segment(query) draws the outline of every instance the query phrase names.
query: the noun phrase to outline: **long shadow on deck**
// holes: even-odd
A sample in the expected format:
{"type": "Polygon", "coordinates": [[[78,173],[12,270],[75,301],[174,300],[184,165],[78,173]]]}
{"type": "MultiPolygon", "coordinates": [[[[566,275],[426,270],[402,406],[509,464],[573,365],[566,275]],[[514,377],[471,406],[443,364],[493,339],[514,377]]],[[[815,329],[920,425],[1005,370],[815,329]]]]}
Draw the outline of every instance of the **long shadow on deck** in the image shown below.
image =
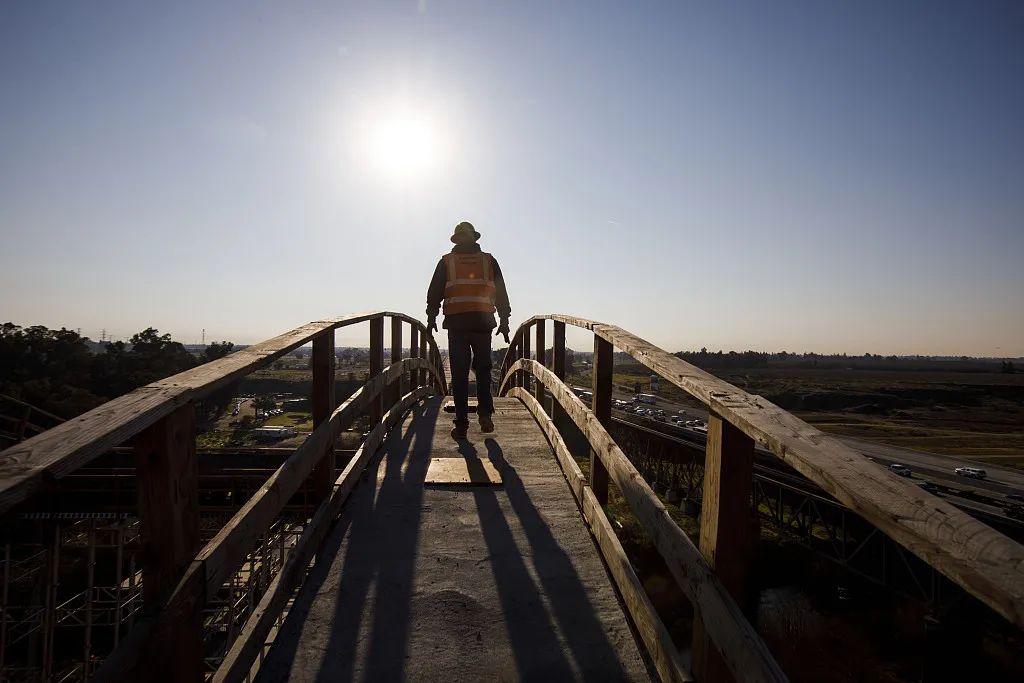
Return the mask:
{"type": "MultiPolygon", "coordinates": [[[[440,404],[436,400],[414,410],[415,417],[404,434],[395,428],[367,470],[374,477],[384,456],[384,474],[376,491],[372,480],[362,482],[348,502],[339,527],[328,537],[319,562],[307,579],[287,619],[294,628],[284,628],[270,658],[278,663],[295,661],[295,657],[322,660],[314,678],[319,683],[354,680],[359,657],[364,659],[358,677],[362,680],[416,680],[420,672],[407,670],[417,557],[424,506],[424,486],[440,404]],[[329,590],[336,605],[331,621],[317,625],[331,632],[314,651],[299,649],[302,639],[293,626],[305,623],[315,600],[329,590]],[[347,534],[348,539],[336,588],[330,569],[347,534]],[[373,614],[365,614],[369,603],[373,614]]],[[[502,449],[493,438],[485,441],[491,460],[501,469],[505,483],[504,489],[458,490],[474,499],[519,679],[535,680],[619,680],[627,677],[567,553],[558,543],[514,468],[504,460],[502,449]],[[500,498],[507,497],[530,547],[518,547],[500,498]]],[[[455,647],[456,633],[436,633],[439,647],[455,647]]],[[[282,680],[282,670],[262,671],[258,680],[282,680]]],[[[478,457],[476,448],[465,442],[458,449],[466,458],[478,457]]],[[[303,663],[308,673],[312,662],[303,663]]]]}

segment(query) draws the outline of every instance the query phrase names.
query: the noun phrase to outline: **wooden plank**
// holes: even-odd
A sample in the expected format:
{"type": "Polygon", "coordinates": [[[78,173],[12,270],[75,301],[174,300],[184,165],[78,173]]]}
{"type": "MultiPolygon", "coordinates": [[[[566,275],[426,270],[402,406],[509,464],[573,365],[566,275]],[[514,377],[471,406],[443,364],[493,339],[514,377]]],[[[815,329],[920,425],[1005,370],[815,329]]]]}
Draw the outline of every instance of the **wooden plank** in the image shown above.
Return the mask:
{"type": "MultiPolygon", "coordinates": [[[[428,332],[425,330],[420,340],[420,349],[419,358],[429,359],[431,358],[428,354],[428,349],[427,345],[428,339],[428,332]]],[[[423,386],[427,384],[427,371],[424,369],[420,371],[418,385],[423,386]]],[[[444,390],[439,387],[439,391],[441,391],[443,396],[445,394],[444,390]]],[[[443,375],[443,371],[439,372],[443,375]]]]}
{"type": "MultiPolygon", "coordinates": [[[[613,346],[608,342],[595,335],[592,371],[592,409],[595,416],[605,429],[609,429],[611,424],[612,379],[613,373],[613,346]]],[[[603,505],[607,503],[608,491],[608,473],[601,458],[591,449],[590,466],[590,484],[598,501],[603,505]]]]}
{"type": "Polygon", "coordinates": [[[503,483],[500,473],[489,460],[476,458],[432,458],[425,476],[424,484],[445,485],[499,486],[503,483]]]}
{"type": "MultiPolygon", "coordinates": [[[[381,318],[370,321],[370,345],[369,374],[371,378],[380,373],[383,367],[383,352],[384,322],[383,318],[381,318]]],[[[370,413],[371,421],[375,423],[378,422],[383,414],[383,399],[379,396],[373,401],[370,413]]]]}
{"type": "Polygon", "coordinates": [[[662,681],[677,683],[694,680],[683,664],[678,651],[631,565],[602,508],[585,482],[585,478],[569,451],[552,419],[546,414],[538,401],[520,388],[513,388],[508,395],[523,401],[545,433],[586,521],[592,532],[610,573],[637,631],[662,681]]]}
{"type": "MultiPolygon", "coordinates": [[[[195,448],[195,415],[193,405],[187,404],[139,434],[134,441],[137,470],[138,507],[141,529],[143,603],[150,611],[163,603],[176,586],[192,560],[199,545],[198,469],[195,448]]],[[[201,614],[196,613],[175,624],[166,642],[176,653],[166,667],[154,672],[161,681],[198,681],[202,679],[203,659],[201,614]]]]}
{"type": "MultiPolygon", "coordinates": [[[[520,358],[528,359],[532,358],[530,331],[528,327],[525,327],[520,338],[520,358]]],[[[529,390],[531,386],[530,382],[531,380],[529,373],[521,372],[520,374],[519,385],[529,390]]]]}
{"type": "MultiPolygon", "coordinates": [[[[750,525],[754,446],[753,439],[712,413],[709,417],[709,426],[706,447],[699,549],[738,604],[744,603],[744,585],[752,540],[749,533],[750,525]]],[[[701,616],[697,613],[694,621],[692,657],[693,669],[700,681],[728,683],[734,680],[707,636],[701,616]]]]}
{"type": "MultiPolygon", "coordinates": [[[[29,497],[53,479],[58,479],[75,470],[111,448],[120,445],[187,402],[197,399],[270,363],[325,331],[390,316],[422,327],[422,323],[404,314],[382,311],[347,315],[330,320],[312,322],[245,349],[138,389],[0,452],[0,515],[29,497]]],[[[436,347],[431,337],[432,349],[436,347]]]]}
{"type": "Polygon", "coordinates": [[[682,390],[705,402],[710,408],[866,520],[1019,627],[1024,628],[1024,547],[940,498],[870,462],[865,456],[764,399],[747,393],[620,328],[585,319],[557,314],[530,319],[547,318],[591,330],[682,390]]]}
{"type": "Polygon", "coordinates": [[[331,498],[320,507],[306,526],[282,569],[274,578],[215,673],[213,683],[237,683],[245,680],[273,625],[314,554],[318,549],[351,492],[360,478],[370,457],[376,452],[386,434],[414,403],[429,395],[430,387],[424,385],[403,396],[399,404],[392,408],[382,422],[377,424],[337,480],[331,498]]]}
{"type": "MultiPolygon", "coordinates": [[[[398,318],[391,318],[391,364],[401,360],[402,352],[402,339],[403,335],[402,324],[402,320],[398,318]]],[[[404,393],[399,379],[388,390],[385,400],[387,408],[398,402],[404,393]]]]}
{"type": "Polygon", "coordinates": [[[721,653],[730,672],[742,681],[787,681],[786,677],[763,642],[698,549],[675,522],[640,474],[617,445],[597,418],[552,371],[531,360],[521,359],[510,368],[510,372],[529,371],[542,382],[584,434],[602,461],[629,506],[651,538],[673,576],[694,607],[702,614],[707,632],[721,653]]]}
{"type": "MultiPolygon", "coordinates": [[[[312,347],[312,407],[314,428],[329,420],[336,406],[335,391],[335,336],[333,328],[314,337],[312,347]]],[[[327,443],[322,455],[309,476],[310,494],[313,504],[317,505],[329,496],[335,478],[334,467],[333,441],[327,443]]]]}
{"type": "MultiPolygon", "coordinates": [[[[420,353],[419,331],[417,325],[412,325],[410,331],[409,358],[419,357],[420,353]]],[[[419,378],[420,374],[420,370],[414,370],[410,372],[409,385],[410,389],[415,389],[420,386],[420,382],[419,378]]]]}
{"type": "MultiPolygon", "coordinates": [[[[536,335],[535,340],[536,358],[542,365],[546,365],[545,361],[546,359],[545,349],[546,349],[545,331],[546,321],[541,320],[536,325],[536,335]]],[[[537,382],[535,388],[536,398],[542,405],[544,401],[544,388],[541,382],[537,382]]]]}

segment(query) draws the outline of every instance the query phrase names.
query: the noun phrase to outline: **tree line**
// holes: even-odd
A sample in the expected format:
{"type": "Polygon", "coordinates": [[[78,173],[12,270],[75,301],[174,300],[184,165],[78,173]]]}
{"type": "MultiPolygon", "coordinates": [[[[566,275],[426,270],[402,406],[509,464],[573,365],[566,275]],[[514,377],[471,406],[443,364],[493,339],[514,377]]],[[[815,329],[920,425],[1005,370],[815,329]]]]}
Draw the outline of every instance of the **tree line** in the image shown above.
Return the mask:
{"type": "MultiPolygon", "coordinates": [[[[22,327],[7,321],[0,328],[0,392],[31,404],[68,420],[118,396],[150,383],[226,355],[234,349],[234,344],[226,341],[212,343],[199,354],[194,354],[152,326],[132,336],[127,343],[121,341],[105,343],[101,353],[91,351],[87,338],[65,328],[57,330],[41,326],[22,327]]],[[[206,399],[199,407],[200,415],[230,400],[232,392],[220,390],[206,399]]]]}

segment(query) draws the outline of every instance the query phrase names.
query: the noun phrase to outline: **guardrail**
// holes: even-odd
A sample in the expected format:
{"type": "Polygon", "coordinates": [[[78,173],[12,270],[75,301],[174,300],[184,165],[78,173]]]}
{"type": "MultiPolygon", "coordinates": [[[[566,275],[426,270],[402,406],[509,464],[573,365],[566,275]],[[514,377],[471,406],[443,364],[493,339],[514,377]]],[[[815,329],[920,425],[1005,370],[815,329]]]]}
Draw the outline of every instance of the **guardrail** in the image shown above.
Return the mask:
{"type": "Polygon", "coordinates": [[[430,331],[419,321],[398,312],[373,312],[311,323],[223,358],[135,390],[0,453],[0,515],[114,447],[131,440],[134,450],[142,540],[143,615],[97,672],[95,681],[202,681],[204,676],[202,608],[239,567],[291,498],[303,486],[310,488],[316,509],[286,561],[239,632],[214,676],[217,681],[244,681],[272,625],[365,466],[389,430],[411,406],[434,391],[448,393],[439,352],[430,331]],[[205,547],[199,548],[198,478],[194,401],[312,341],[312,393],[314,430],[205,547]],[[362,322],[370,322],[370,380],[339,407],[335,400],[334,330],[362,322]],[[339,476],[334,472],[334,443],[344,429],[366,411],[376,424],[339,476]],[[391,318],[391,366],[384,368],[384,318],[391,318]],[[402,325],[411,325],[409,357],[403,360],[402,325]]]}
{"type": "MultiPolygon", "coordinates": [[[[648,533],[695,610],[692,670],[698,680],[723,680],[723,666],[738,680],[783,680],[783,675],[736,605],[741,597],[748,543],[746,518],[751,494],[755,441],[1017,626],[1024,627],[1024,547],[938,498],[870,463],[864,456],[759,396],[751,395],[618,327],[573,316],[554,314],[531,317],[518,328],[501,367],[501,392],[522,398],[552,438],[550,420],[541,409],[546,389],[553,397],[553,424],[567,418],[573,421],[590,443],[590,480],[584,483],[578,468],[560,456],[567,477],[591,526],[603,527],[601,504],[606,502],[610,476],[648,533]],[[608,434],[611,421],[613,348],[622,349],[643,365],[708,406],[709,416],[699,549],[673,522],[654,493],[608,434]],[[593,331],[592,404],[588,410],[565,383],[565,325],[593,331]],[[546,320],[553,320],[552,369],[545,367],[546,320]]],[[[659,627],[640,632],[656,661],[667,661],[659,627]]],[[[659,619],[646,604],[626,598],[635,622],[652,623],[659,619]]],[[[631,587],[612,572],[624,595],[635,593],[631,587]]],[[[658,666],[663,678],[675,677],[671,667],[658,666]]],[[[610,566],[623,560],[612,553],[605,556],[610,566]]]]}

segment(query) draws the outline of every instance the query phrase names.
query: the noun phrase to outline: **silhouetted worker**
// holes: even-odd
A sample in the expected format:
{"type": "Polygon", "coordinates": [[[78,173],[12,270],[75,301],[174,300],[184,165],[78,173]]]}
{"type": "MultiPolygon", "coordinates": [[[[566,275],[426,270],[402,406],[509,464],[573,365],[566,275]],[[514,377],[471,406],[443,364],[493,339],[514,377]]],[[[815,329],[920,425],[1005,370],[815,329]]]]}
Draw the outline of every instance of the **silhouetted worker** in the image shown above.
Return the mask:
{"type": "Polygon", "coordinates": [[[482,251],[477,242],[480,236],[471,223],[460,222],[450,239],[456,246],[437,263],[427,294],[428,328],[437,332],[436,318],[443,300],[444,328],[448,330],[450,359],[455,409],[455,425],[450,435],[457,440],[465,439],[469,423],[468,396],[469,371],[471,364],[476,378],[479,422],[482,432],[492,432],[494,428],[492,418],[494,407],[490,389],[491,381],[491,330],[496,327],[495,311],[501,319],[496,335],[503,335],[508,344],[510,307],[504,281],[498,264],[492,255],[482,251]]]}

